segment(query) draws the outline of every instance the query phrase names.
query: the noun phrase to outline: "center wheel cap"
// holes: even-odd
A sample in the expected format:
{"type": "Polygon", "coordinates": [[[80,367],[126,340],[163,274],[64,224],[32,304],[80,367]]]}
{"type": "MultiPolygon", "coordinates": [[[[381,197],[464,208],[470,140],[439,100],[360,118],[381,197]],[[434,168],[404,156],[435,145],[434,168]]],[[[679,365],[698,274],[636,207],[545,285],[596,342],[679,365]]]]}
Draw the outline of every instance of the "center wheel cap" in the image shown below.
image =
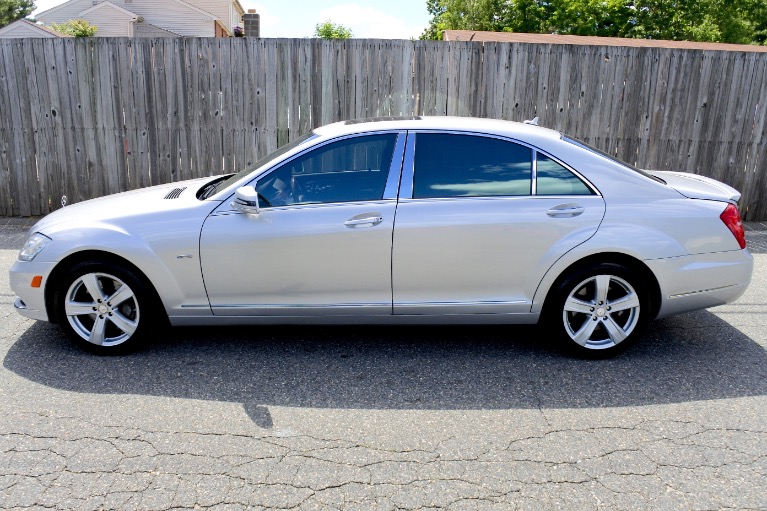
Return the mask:
{"type": "Polygon", "coordinates": [[[98,306],[98,312],[101,314],[106,314],[109,312],[109,308],[106,305],[102,304],[98,306]]]}
{"type": "Polygon", "coordinates": [[[605,316],[606,312],[607,311],[603,308],[598,308],[596,311],[596,315],[601,318],[605,316]]]}

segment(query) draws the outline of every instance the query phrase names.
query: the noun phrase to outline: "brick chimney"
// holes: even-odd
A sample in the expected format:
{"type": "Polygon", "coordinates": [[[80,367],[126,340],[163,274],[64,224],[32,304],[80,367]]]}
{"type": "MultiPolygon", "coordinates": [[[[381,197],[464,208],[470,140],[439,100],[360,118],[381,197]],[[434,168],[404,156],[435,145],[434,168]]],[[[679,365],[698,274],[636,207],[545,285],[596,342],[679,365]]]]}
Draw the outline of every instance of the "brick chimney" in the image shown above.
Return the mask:
{"type": "Polygon", "coordinates": [[[256,9],[248,9],[247,13],[243,15],[244,29],[244,36],[251,37],[260,38],[260,15],[256,13],[256,9]]]}

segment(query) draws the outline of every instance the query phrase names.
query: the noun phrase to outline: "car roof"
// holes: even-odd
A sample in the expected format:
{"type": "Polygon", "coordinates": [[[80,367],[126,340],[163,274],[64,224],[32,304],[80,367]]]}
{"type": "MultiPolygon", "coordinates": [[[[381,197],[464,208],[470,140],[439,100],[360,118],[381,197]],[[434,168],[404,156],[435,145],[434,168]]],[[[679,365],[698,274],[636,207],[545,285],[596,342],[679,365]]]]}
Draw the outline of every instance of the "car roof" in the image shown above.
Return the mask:
{"type": "Polygon", "coordinates": [[[499,135],[524,140],[530,137],[538,138],[561,139],[562,134],[558,131],[531,124],[496,119],[444,116],[414,116],[410,117],[380,117],[337,122],[314,129],[315,133],[323,137],[333,137],[365,132],[391,130],[423,130],[464,131],[499,135]]]}

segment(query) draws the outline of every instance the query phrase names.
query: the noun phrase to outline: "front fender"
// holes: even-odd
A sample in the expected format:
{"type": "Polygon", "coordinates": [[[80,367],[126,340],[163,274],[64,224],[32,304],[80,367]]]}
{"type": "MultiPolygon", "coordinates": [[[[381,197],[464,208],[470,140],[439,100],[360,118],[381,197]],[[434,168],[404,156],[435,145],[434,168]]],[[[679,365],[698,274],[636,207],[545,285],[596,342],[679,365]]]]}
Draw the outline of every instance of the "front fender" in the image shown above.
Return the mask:
{"type": "MultiPolygon", "coordinates": [[[[153,222],[151,232],[144,232],[140,229],[130,233],[124,227],[110,223],[96,222],[74,229],[62,229],[50,234],[52,241],[40,255],[40,262],[52,262],[56,266],[84,252],[101,252],[127,260],[146,276],[154,287],[163,303],[168,315],[177,315],[191,304],[209,307],[202,278],[199,260],[199,226],[186,221],[176,221],[164,225],[153,222]]],[[[196,313],[201,312],[198,306],[196,313]]]]}

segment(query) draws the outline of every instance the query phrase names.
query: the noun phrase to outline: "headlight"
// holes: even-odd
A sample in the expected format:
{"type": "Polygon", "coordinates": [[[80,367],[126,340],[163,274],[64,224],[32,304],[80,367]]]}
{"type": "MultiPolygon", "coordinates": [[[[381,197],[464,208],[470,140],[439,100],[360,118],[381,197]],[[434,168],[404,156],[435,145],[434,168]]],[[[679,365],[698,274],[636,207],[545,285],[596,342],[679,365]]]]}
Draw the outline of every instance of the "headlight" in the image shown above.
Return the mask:
{"type": "Polygon", "coordinates": [[[51,239],[39,233],[33,233],[26,241],[17,258],[22,261],[32,261],[47,245],[51,240],[51,239]]]}

